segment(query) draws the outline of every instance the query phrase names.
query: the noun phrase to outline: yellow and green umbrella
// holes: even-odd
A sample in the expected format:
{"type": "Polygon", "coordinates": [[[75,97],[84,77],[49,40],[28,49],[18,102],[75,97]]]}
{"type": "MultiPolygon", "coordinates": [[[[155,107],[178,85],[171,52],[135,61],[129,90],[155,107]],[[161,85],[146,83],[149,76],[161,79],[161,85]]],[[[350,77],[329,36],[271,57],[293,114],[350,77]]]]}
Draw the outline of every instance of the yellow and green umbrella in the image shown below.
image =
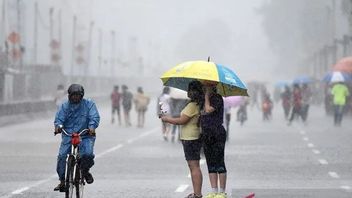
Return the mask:
{"type": "Polygon", "coordinates": [[[193,80],[198,80],[202,82],[207,81],[215,82],[217,85],[217,90],[219,94],[225,97],[228,96],[248,96],[247,89],[243,82],[239,78],[232,70],[227,67],[217,64],[213,62],[201,61],[188,61],[180,64],[165,72],[161,77],[162,82],[165,86],[174,87],[183,90],[187,91],[189,83],[193,80]]]}

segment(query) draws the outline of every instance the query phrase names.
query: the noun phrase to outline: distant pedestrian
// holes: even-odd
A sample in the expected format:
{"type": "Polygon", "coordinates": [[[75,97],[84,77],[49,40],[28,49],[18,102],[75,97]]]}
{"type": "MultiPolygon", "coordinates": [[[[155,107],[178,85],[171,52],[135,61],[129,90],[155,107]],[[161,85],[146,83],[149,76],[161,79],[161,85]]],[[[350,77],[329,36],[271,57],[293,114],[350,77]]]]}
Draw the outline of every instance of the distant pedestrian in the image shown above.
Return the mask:
{"type": "Polygon", "coordinates": [[[126,85],[122,85],[122,103],[124,114],[125,126],[131,126],[130,113],[131,107],[132,109],[132,104],[133,94],[129,91],[127,86],[126,85]]]}
{"type": "MultiPolygon", "coordinates": [[[[164,115],[170,116],[171,114],[171,109],[170,104],[171,102],[170,89],[169,87],[164,87],[163,90],[162,94],[158,97],[158,108],[157,112],[159,116],[164,115]]],[[[171,125],[170,124],[166,122],[162,122],[162,134],[165,141],[168,141],[168,137],[171,129],[171,125]]]]}
{"type": "Polygon", "coordinates": [[[272,113],[273,103],[270,97],[270,94],[266,92],[266,93],[263,94],[262,109],[263,115],[263,119],[264,121],[271,120],[272,118],[272,113]]]}
{"type": "Polygon", "coordinates": [[[334,125],[337,126],[341,126],[341,122],[342,122],[344,108],[346,104],[347,99],[350,94],[348,88],[345,84],[341,82],[338,82],[334,84],[332,88],[331,93],[333,97],[334,111],[334,125]]]}
{"type": "Polygon", "coordinates": [[[237,114],[237,121],[239,121],[241,125],[241,127],[248,118],[247,111],[247,107],[249,103],[249,100],[246,98],[242,97],[242,100],[238,109],[237,114]]]}
{"type": "Polygon", "coordinates": [[[114,123],[114,120],[115,112],[117,112],[118,124],[121,125],[121,120],[120,109],[120,105],[121,93],[119,93],[119,86],[115,85],[110,97],[111,98],[112,110],[111,118],[111,122],[114,123]]]}
{"type": "Polygon", "coordinates": [[[137,93],[135,95],[133,100],[134,100],[135,107],[137,112],[137,127],[141,128],[144,127],[145,119],[145,113],[147,110],[148,105],[150,101],[150,98],[144,94],[142,87],[138,87],[137,89],[137,93]]]}
{"type": "Polygon", "coordinates": [[[292,96],[289,86],[287,86],[286,84],[285,89],[281,94],[281,99],[282,105],[284,112],[285,119],[288,120],[291,107],[291,96],[292,96]]]}
{"type": "Polygon", "coordinates": [[[63,102],[67,99],[67,94],[64,88],[64,85],[60,84],[57,87],[57,89],[54,97],[54,101],[57,108],[58,110],[59,108],[63,102]]]}
{"type": "Polygon", "coordinates": [[[308,122],[307,121],[308,115],[310,104],[312,100],[312,92],[308,84],[303,84],[301,92],[302,92],[302,101],[301,116],[304,123],[308,122]]]}
{"type": "Polygon", "coordinates": [[[206,196],[208,197],[212,197],[216,196],[220,198],[222,197],[226,197],[226,187],[227,173],[224,156],[225,152],[226,135],[226,131],[223,125],[224,105],[223,99],[220,95],[216,93],[216,86],[212,83],[205,82],[205,100],[204,105],[202,109],[201,116],[201,121],[202,137],[204,152],[206,159],[212,192],[206,196]],[[221,186],[219,191],[218,186],[221,186]]]}
{"type": "Polygon", "coordinates": [[[200,139],[200,129],[199,124],[200,108],[204,100],[204,95],[202,85],[199,81],[193,81],[189,83],[188,90],[188,96],[191,100],[187,105],[182,111],[180,117],[175,118],[170,116],[161,116],[162,121],[177,125],[181,125],[181,131],[180,138],[181,138],[185,156],[187,163],[191,173],[191,177],[193,186],[193,193],[189,194],[186,198],[202,198],[202,191],[201,193],[203,179],[199,161],[200,159],[200,152],[202,143],[200,139]]]}
{"type": "Polygon", "coordinates": [[[293,89],[292,98],[291,102],[293,106],[291,113],[291,115],[289,119],[288,125],[291,125],[292,121],[296,118],[298,117],[302,117],[301,111],[302,103],[302,97],[301,90],[298,84],[295,84],[293,89]]]}

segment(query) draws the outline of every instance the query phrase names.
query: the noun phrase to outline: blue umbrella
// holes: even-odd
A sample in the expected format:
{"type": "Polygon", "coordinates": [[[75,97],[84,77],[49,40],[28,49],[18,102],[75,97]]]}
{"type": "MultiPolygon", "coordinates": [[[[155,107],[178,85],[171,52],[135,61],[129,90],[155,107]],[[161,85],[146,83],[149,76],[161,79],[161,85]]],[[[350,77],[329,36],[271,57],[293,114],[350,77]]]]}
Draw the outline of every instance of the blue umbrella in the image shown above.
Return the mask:
{"type": "Polygon", "coordinates": [[[335,72],[330,72],[323,77],[322,81],[329,83],[336,82],[352,82],[352,75],[350,74],[338,71],[333,71],[335,72]]]}
{"type": "Polygon", "coordinates": [[[308,76],[303,75],[301,76],[296,77],[293,81],[293,84],[308,84],[313,82],[313,79],[312,78],[308,76]]]}
{"type": "Polygon", "coordinates": [[[280,82],[276,82],[275,85],[276,88],[283,88],[290,85],[290,83],[285,81],[278,81],[280,82]]]}

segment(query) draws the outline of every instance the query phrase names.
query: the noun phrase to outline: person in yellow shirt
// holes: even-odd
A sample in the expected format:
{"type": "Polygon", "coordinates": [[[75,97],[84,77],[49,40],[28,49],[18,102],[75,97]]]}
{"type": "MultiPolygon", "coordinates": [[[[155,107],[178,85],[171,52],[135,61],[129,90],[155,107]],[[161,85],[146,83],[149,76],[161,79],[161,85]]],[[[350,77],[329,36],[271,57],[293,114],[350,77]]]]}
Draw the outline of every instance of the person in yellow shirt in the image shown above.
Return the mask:
{"type": "Polygon", "coordinates": [[[334,125],[337,126],[341,126],[342,119],[343,115],[343,111],[347,101],[347,98],[350,94],[347,86],[341,82],[338,82],[334,84],[332,88],[331,93],[333,96],[333,101],[335,113],[334,114],[334,125]]]}
{"type": "Polygon", "coordinates": [[[199,125],[200,107],[202,107],[204,103],[204,95],[203,88],[202,84],[198,81],[191,81],[188,86],[188,90],[187,94],[190,99],[190,101],[182,111],[180,117],[174,117],[164,115],[160,116],[161,120],[168,123],[178,125],[182,125],[181,128],[180,139],[182,142],[184,152],[187,163],[191,173],[191,178],[194,192],[188,195],[186,198],[202,198],[202,191],[201,193],[203,179],[199,161],[200,159],[200,152],[202,144],[200,137],[200,129],[199,125]]]}

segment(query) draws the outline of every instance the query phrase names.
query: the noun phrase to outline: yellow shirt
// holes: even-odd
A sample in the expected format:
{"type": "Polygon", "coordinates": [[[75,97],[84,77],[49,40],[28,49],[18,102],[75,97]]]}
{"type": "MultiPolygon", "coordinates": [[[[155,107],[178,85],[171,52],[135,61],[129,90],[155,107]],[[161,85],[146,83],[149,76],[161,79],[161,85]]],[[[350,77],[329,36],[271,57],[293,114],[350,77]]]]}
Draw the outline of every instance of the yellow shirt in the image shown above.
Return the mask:
{"type": "Polygon", "coordinates": [[[181,111],[181,115],[183,114],[191,118],[186,124],[181,126],[181,132],[180,139],[183,140],[194,140],[199,139],[200,132],[200,128],[197,125],[200,113],[199,110],[199,106],[194,102],[189,102],[186,107],[181,111]]]}

